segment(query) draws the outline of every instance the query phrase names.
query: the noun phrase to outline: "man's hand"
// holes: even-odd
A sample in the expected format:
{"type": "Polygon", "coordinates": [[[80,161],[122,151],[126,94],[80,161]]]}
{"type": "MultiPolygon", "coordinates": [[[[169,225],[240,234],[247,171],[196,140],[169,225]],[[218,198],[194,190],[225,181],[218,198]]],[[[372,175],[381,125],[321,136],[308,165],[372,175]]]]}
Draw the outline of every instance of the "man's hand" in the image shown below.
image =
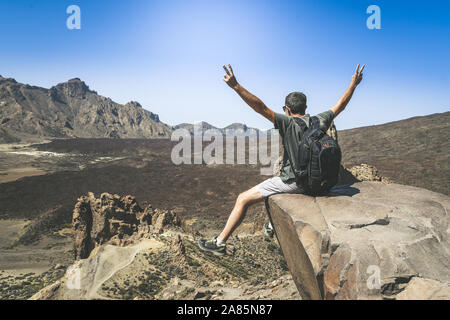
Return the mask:
{"type": "Polygon", "coordinates": [[[359,71],[360,64],[358,64],[354,74],[353,75],[351,79],[351,84],[349,85],[355,88],[362,80],[363,75],[362,72],[365,66],[364,64],[360,70],[359,71]]]}
{"type": "Polygon", "coordinates": [[[228,65],[229,69],[229,71],[225,65],[223,67],[226,73],[223,79],[227,84],[229,86],[233,89],[236,90],[238,86],[238,83],[234,75],[233,70],[230,64],[228,65]]]}
{"type": "Polygon", "coordinates": [[[349,102],[357,86],[361,81],[363,76],[362,72],[365,66],[364,64],[360,70],[360,64],[358,64],[354,74],[353,75],[349,87],[340,99],[336,105],[331,108],[333,112],[335,117],[341,113],[345,108],[349,102]]]}
{"type": "Polygon", "coordinates": [[[225,65],[223,67],[226,73],[223,79],[227,84],[229,86],[236,91],[236,92],[250,107],[270,121],[274,124],[274,112],[265,105],[260,99],[249,92],[243,87],[238,83],[234,75],[231,65],[228,65],[228,69],[225,65]]]}

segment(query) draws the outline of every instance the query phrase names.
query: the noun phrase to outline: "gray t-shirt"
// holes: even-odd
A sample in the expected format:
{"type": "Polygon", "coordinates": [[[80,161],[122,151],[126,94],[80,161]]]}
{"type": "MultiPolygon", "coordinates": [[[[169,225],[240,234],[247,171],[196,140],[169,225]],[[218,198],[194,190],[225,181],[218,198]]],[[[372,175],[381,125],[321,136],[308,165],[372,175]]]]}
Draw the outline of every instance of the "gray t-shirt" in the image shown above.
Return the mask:
{"type": "MultiPolygon", "coordinates": [[[[294,121],[293,117],[287,116],[285,114],[275,113],[274,122],[275,129],[278,129],[283,140],[284,150],[282,166],[280,176],[281,180],[285,182],[291,179],[295,179],[295,175],[289,159],[289,154],[293,159],[297,159],[298,146],[301,138],[300,126],[294,121]]],[[[318,114],[316,116],[319,120],[321,129],[326,132],[332,123],[334,116],[333,111],[329,110],[318,114]]],[[[300,118],[305,122],[308,127],[310,115],[306,114],[300,118]]]]}

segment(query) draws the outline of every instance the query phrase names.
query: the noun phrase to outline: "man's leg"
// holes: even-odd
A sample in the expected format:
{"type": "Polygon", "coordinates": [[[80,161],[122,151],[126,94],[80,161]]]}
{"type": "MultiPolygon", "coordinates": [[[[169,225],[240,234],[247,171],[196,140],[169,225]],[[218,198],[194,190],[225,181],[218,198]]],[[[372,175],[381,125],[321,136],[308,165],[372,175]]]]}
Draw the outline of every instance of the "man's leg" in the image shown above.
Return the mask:
{"type": "Polygon", "coordinates": [[[259,191],[258,186],[254,186],[254,187],[240,194],[237,199],[233,209],[222,232],[218,237],[219,242],[225,242],[230,236],[233,232],[240,224],[244,218],[246,214],[248,207],[263,200],[264,199],[259,191]]]}
{"type": "Polygon", "coordinates": [[[258,186],[256,186],[240,194],[237,199],[234,207],[222,232],[219,236],[215,237],[210,240],[203,239],[199,239],[198,244],[201,249],[213,252],[216,255],[225,255],[226,247],[225,243],[235,229],[237,228],[244,218],[246,213],[249,206],[260,201],[264,199],[259,190],[258,186]]]}
{"type": "Polygon", "coordinates": [[[217,255],[224,255],[226,247],[225,244],[226,241],[243,220],[249,206],[263,200],[264,198],[277,193],[297,193],[300,191],[297,187],[295,181],[291,181],[283,182],[280,177],[274,177],[264,181],[256,186],[240,194],[237,199],[234,207],[229,217],[225,227],[220,235],[209,240],[204,239],[200,239],[198,243],[201,249],[210,251],[217,255]]]}
{"type": "Polygon", "coordinates": [[[248,190],[240,194],[237,199],[234,208],[229,217],[226,225],[222,232],[218,237],[219,243],[227,241],[232,232],[237,228],[244,218],[247,211],[248,207],[263,200],[265,198],[274,194],[281,193],[302,193],[302,191],[298,188],[294,179],[283,182],[281,178],[277,176],[268,179],[248,190]]]}

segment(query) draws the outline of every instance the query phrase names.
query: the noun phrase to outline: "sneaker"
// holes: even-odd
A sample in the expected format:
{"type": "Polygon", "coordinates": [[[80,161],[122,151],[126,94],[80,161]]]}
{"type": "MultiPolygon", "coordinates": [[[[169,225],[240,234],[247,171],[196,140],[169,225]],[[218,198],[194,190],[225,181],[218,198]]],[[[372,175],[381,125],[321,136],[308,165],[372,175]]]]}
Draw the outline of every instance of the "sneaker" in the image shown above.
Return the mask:
{"type": "Polygon", "coordinates": [[[272,238],[274,235],[274,230],[270,222],[266,222],[263,227],[264,234],[269,237],[272,238]]]}
{"type": "Polygon", "coordinates": [[[224,243],[220,244],[222,245],[217,245],[217,236],[209,240],[202,239],[198,240],[198,245],[202,250],[209,251],[216,255],[221,256],[225,255],[226,249],[226,244],[224,243]]]}

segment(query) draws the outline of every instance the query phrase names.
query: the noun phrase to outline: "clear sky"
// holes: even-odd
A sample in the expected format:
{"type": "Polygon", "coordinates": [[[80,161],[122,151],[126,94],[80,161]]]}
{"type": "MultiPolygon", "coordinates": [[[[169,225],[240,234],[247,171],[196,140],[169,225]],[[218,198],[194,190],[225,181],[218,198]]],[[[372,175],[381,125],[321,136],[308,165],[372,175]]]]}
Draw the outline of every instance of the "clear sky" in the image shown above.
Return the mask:
{"type": "Polygon", "coordinates": [[[225,1],[161,0],[154,1],[74,0],[1,0],[0,5],[0,74],[18,81],[48,88],[77,76],[99,93],[121,103],[136,99],[147,109],[160,115],[162,121],[172,125],[203,120],[220,127],[236,122],[266,129],[272,127],[269,122],[254,112],[222,81],[224,64],[231,64],[240,83],[279,113],[286,95],[292,91],[303,91],[308,97],[308,112],[314,114],[325,110],[334,105],[345,90],[357,63],[366,64],[364,79],[347,108],[336,120],[338,130],[381,123],[450,110],[450,1],[376,1],[335,1],[317,0],[303,1],[229,0],[225,1]],[[81,30],[69,30],[66,26],[66,8],[73,3],[81,8],[81,30]],[[366,25],[368,5],[377,4],[381,10],[381,30],[369,30],[366,25]]]}

